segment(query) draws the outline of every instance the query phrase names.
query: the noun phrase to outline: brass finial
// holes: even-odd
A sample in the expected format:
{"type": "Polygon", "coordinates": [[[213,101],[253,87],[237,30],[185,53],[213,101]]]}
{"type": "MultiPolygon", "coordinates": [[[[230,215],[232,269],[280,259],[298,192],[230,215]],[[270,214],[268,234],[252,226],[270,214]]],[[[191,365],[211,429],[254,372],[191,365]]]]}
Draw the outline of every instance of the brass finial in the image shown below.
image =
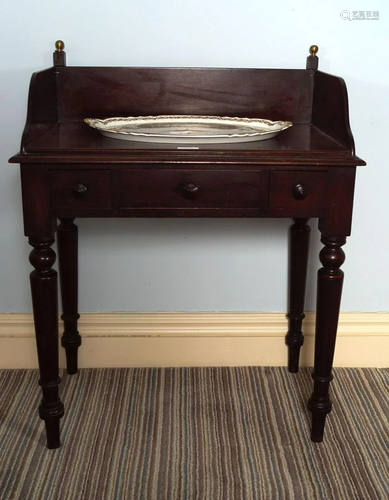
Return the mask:
{"type": "Polygon", "coordinates": [[[317,51],[318,53],[319,47],[316,45],[311,45],[309,51],[311,56],[316,57],[317,55],[317,51]]]}
{"type": "Polygon", "coordinates": [[[63,41],[62,40],[58,40],[55,42],[55,46],[56,52],[62,52],[64,49],[65,45],[63,41]]]}

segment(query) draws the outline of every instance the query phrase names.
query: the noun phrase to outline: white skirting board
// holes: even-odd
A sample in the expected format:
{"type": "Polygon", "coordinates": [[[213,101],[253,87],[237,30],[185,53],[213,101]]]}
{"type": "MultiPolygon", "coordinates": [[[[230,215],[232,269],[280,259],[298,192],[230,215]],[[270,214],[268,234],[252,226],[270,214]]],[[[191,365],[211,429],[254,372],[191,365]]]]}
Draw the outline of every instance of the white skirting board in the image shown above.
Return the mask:
{"type": "MultiPolygon", "coordinates": [[[[104,367],[133,367],[137,366],[152,367],[203,366],[282,366],[287,364],[287,348],[285,344],[285,334],[287,330],[287,320],[284,313],[181,313],[154,312],[150,313],[83,313],[78,327],[83,340],[79,351],[79,368],[104,367]]],[[[345,367],[389,367],[389,313],[360,313],[341,313],[339,324],[334,366],[345,367]]],[[[4,313],[0,315],[0,368],[38,368],[32,314],[4,313]]],[[[301,365],[313,366],[314,332],[315,313],[307,313],[303,326],[306,341],[301,352],[301,365]]],[[[65,368],[64,350],[60,346],[60,367],[65,368]]],[[[63,328],[60,322],[59,330],[61,335],[63,328]]]]}

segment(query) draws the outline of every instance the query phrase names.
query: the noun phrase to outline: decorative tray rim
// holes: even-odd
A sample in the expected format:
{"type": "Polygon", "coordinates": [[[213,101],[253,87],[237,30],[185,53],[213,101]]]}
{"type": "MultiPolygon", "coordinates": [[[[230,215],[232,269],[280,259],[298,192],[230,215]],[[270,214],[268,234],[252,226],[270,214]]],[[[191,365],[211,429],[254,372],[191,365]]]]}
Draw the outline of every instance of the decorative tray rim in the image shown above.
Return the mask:
{"type": "Polygon", "coordinates": [[[108,132],[112,134],[136,136],[142,137],[171,138],[184,140],[193,139],[211,139],[238,138],[262,136],[270,134],[275,134],[290,127],[294,124],[289,121],[275,121],[259,118],[247,118],[223,116],[199,115],[153,115],[147,116],[113,117],[104,119],[92,118],[85,118],[83,121],[91,127],[103,132],[108,132]],[[238,131],[231,133],[206,134],[192,135],[176,135],[172,136],[165,133],[120,130],[120,127],[127,126],[132,124],[139,125],[143,123],[158,122],[168,125],[172,121],[182,123],[195,123],[214,124],[235,125],[238,131]],[[249,132],[239,133],[239,126],[248,126],[254,128],[253,132],[249,132]],[[257,131],[254,127],[258,127],[257,131]]]}

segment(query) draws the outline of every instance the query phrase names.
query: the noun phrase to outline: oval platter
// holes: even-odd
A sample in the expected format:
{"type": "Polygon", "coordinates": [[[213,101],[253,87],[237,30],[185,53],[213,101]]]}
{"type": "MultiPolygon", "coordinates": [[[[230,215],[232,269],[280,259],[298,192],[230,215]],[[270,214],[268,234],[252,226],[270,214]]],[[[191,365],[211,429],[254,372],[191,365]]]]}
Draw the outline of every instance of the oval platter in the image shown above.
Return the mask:
{"type": "Polygon", "coordinates": [[[96,129],[104,136],[116,139],[131,141],[137,141],[155,143],[171,143],[175,144],[186,143],[194,144],[215,143],[230,143],[259,141],[273,138],[282,131],[292,126],[292,121],[271,121],[267,119],[188,115],[160,115],[158,116],[132,117],[119,117],[103,119],[87,118],[83,120],[90,126],[96,129]]]}

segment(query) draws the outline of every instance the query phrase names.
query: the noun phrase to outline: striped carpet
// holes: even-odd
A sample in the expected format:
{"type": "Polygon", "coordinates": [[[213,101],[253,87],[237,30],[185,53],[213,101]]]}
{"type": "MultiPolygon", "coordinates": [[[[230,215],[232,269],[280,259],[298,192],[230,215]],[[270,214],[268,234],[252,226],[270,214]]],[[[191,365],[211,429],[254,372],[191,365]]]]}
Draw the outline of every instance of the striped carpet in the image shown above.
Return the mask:
{"type": "Polygon", "coordinates": [[[332,390],[334,409],[327,421],[325,440],[322,444],[312,443],[309,438],[310,413],[305,408],[312,386],[309,369],[301,369],[297,375],[289,374],[285,368],[243,368],[105,369],[82,370],[72,378],[64,373],[61,394],[67,410],[62,421],[62,447],[58,450],[47,450],[42,424],[35,410],[40,400],[36,370],[0,370],[0,500],[16,499],[117,500],[279,500],[352,500],[389,499],[388,452],[388,371],[376,369],[336,369],[332,390]]]}

